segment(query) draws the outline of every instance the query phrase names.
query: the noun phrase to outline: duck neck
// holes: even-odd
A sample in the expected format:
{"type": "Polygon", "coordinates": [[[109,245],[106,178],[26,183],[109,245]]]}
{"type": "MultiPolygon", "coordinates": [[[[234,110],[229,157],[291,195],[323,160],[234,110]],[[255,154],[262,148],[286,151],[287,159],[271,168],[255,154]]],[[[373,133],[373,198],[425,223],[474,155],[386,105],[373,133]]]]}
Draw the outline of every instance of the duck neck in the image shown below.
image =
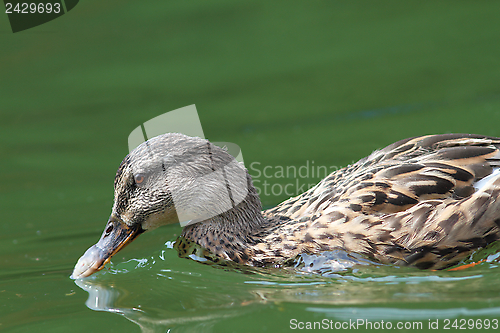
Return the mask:
{"type": "MultiPolygon", "coordinates": [[[[182,233],[183,237],[192,241],[218,255],[224,257],[228,250],[237,251],[243,251],[248,245],[250,241],[249,236],[260,231],[268,224],[268,220],[262,215],[261,203],[258,195],[251,181],[250,175],[248,178],[248,193],[245,199],[231,209],[225,212],[211,218],[195,224],[186,226],[182,233]]],[[[231,259],[231,254],[227,256],[231,259]]]]}

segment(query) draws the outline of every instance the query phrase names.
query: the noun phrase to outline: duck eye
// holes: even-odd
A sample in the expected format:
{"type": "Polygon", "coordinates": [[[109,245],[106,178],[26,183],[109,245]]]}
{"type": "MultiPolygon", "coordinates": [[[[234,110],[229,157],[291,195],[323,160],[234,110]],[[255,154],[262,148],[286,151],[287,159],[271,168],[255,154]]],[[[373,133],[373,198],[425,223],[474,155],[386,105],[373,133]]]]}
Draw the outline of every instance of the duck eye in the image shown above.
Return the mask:
{"type": "Polygon", "coordinates": [[[107,228],[105,232],[105,237],[109,235],[113,229],[113,225],[111,223],[107,228]]]}
{"type": "Polygon", "coordinates": [[[138,174],[134,176],[134,180],[136,184],[141,184],[144,180],[145,179],[144,175],[140,174],[138,174]]]}

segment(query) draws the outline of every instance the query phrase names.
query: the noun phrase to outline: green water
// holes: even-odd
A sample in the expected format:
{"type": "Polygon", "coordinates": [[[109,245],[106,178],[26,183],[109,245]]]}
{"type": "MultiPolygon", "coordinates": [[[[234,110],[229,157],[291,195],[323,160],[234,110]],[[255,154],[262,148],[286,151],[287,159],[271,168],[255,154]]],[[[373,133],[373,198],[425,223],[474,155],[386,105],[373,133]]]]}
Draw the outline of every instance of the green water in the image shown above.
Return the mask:
{"type": "Polygon", "coordinates": [[[39,27],[12,35],[5,14],[0,14],[0,331],[11,332],[226,332],[278,332],[291,330],[291,322],[347,322],[360,319],[376,322],[422,322],[423,328],[402,331],[424,331],[437,320],[441,331],[449,318],[451,330],[454,319],[500,320],[499,268],[495,245],[472,258],[489,260],[468,270],[433,272],[373,265],[356,267],[344,272],[241,271],[220,269],[182,258],[164,243],[174,240],[181,230],[179,226],[165,227],[141,236],[113,259],[113,266],[78,284],[68,278],[76,261],[99,237],[111,210],[114,172],[127,152],[127,135],[140,124],[167,111],[196,103],[206,137],[213,141],[235,142],[241,147],[246,164],[261,190],[263,204],[268,208],[289,197],[277,187],[266,195],[263,183],[288,185],[291,192],[318,181],[318,175],[284,177],[275,173],[282,166],[345,166],[377,149],[405,137],[434,133],[463,132],[500,136],[500,3],[495,1],[315,1],[303,2],[189,1],[81,1],[69,14],[39,27]],[[270,177],[258,176],[269,165],[270,177]]]}

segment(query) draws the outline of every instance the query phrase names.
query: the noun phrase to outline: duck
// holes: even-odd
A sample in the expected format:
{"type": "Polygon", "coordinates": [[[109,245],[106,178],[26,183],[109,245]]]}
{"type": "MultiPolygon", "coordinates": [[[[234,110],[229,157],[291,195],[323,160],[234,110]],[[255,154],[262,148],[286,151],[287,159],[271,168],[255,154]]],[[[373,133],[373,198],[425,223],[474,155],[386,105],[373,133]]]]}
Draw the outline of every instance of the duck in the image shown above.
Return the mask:
{"type": "Polygon", "coordinates": [[[236,265],[260,267],[280,267],[303,254],[318,254],[328,251],[341,251],[362,256],[380,264],[415,267],[421,269],[444,269],[458,264],[476,250],[496,241],[500,236],[500,138],[471,134],[436,134],[403,139],[373,153],[357,162],[331,173],[314,187],[265,211],[247,169],[224,149],[204,139],[176,133],[168,133],[146,140],[123,159],[114,178],[114,201],[111,213],[99,241],[88,249],[75,265],[71,279],[85,278],[102,269],[115,254],[143,233],[168,224],[180,223],[184,228],[174,246],[180,257],[195,256],[211,263],[232,263],[236,265]]]}

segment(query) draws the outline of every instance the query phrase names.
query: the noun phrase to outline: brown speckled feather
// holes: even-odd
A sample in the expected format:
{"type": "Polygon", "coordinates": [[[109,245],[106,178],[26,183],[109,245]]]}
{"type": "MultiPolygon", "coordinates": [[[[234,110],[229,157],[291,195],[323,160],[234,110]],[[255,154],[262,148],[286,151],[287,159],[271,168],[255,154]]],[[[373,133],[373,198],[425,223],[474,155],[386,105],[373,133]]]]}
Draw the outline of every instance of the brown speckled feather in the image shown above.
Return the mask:
{"type": "Polygon", "coordinates": [[[257,265],[279,264],[302,253],[317,253],[339,249],[344,251],[358,253],[383,263],[394,263],[400,265],[414,265],[420,268],[443,268],[455,264],[476,249],[497,240],[499,236],[500,214],[500,177],[495,177],[478,191],[474,187],[477,181],[491,174],[494,168],[500,165],[500,139],[468,134],[446,134],[413,138],[400,141],[373,153],[369,156],[330,175],[313,188],[299,196],[291,198],[272,209],[262,212],[266,221],[234,241],[234,237],[228,252],[224,246],[218,248],[207,244],[212,242],[228,244],[227,233],[218,233],[215,237],[198,226],[184,232],[184,237],[190,238],[220,257],[242,263],[257,265]]]}

